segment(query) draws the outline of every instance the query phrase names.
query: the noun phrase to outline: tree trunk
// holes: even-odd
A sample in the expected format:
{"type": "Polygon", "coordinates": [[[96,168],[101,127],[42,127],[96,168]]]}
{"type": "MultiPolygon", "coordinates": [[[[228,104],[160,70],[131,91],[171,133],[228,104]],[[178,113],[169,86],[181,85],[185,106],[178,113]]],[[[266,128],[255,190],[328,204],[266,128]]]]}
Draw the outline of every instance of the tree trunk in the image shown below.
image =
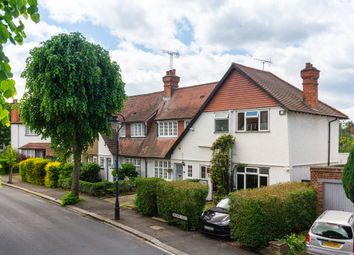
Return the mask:
{"type": "Polygon", "coordinates": [[[10,166],[9,169],[8,183],[11,184],[12,184],[12,178],[13,172],[12,174],[13,170],[12,172],[12,166],[10,166]]]}
{"type": "Polygon", "coordinates": [[[73,145],[73,151],[74,165],[71,190],[73,194],[77,197],[79,197],[79,183],[80,173],[81,155],[81,150],[80,152],[77,145],[76,134],[74,134],[73,145]]]}

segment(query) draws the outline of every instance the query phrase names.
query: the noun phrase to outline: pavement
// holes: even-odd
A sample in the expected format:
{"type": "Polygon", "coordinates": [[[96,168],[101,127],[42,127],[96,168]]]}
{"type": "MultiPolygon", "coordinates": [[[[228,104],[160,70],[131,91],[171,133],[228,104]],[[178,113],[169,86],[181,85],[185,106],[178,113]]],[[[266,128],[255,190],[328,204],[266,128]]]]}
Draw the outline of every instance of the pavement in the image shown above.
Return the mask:
{"type": "MultiPolygon", "coordinates": [[[[249,255],[254,253],[237,247],[233,241],[214,238],[203,235],[198,232],[191,232],[185,231],[161,221],[148,217],[143,216],[132,209],[131,203],[132,197],[120,197],[120,201],[122,201],[123,207],[121,207],[121,218],[118,222],[113,220],[114,216],[114,206],[113,199],[103,199],[81,194],[82,201],[74,206],[68,206],[67,208],[85,216],[89,216],[130,233],[141,239],[151,243],[172,254],[184,255],[187,254],[194,254],[198,255],[215,254],[225,255],[232,254],[249,255]]],[[[60,189],[51,189],[41,186],[34,185],[27,183],[21,182],[18,175],[15,175],[11,187],[19,189],[41,197],[53,202],[58,203],[60,198],[67,192],[60,189]]],[[[6,186],[7,177],[3,176],[3,185],[6,186]]]]}
{"type": "Polygon", "coordinates": [[[0,217],[0,255],[66,255],[70,254],[75,255],[94,255],[98,254],[111,255],[136,255],[140,254],[153,255],[157,254],[162,255],[167,253],[122,231],[113,228],[91,218],[83,217],[71,211],[57,205],[23,192],[19,190],[4,186],[0,192],[0,206],[1,210],[0,217]]]}

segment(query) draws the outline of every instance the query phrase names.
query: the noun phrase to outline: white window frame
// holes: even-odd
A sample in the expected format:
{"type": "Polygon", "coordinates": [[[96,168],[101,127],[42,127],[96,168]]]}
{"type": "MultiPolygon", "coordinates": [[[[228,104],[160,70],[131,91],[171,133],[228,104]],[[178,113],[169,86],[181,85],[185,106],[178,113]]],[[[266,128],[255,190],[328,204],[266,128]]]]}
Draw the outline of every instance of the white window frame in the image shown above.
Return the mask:
{"type": "Polygon", "coordinates": [[[25,127],[25,136],[39,136],[33,131],[32,131],[27,127],[25,127]]]}
{"type": "Polygon", "coordinates": [[[138,173],[140,177],[141,175],[141,159],[137,158],[125,158],[124,161],[124,163],[129,163],[135,166],[135,169],[138,173]]]}
{"type": "Polygon", "coordinates": [[[154,163],[154,177],[160,178],[168,180],[172,180],[172,171],[169,171],[173,169],[172,168],[171,162],[167,160],[155,160],[154,163]]]}
{"type": "Polygon", "coordinates": [[[193,166],[192,165],[188,165],[187,168],[187,177],[189,178],[193,178],[193,166]]]}
{"type": "Polygon", "coordinates": [[[270,129],[270,111],[269,109],[263,110],[265,109],[261,109],[259,110],[254,110],[240,111],[236,112],[235,119],[235,124],[236,122],[235,128],[235,132],[268,132],[270,129]],[[257,112],[258,124],[258,130],[252,130],[248,131],[247,128],[247,119],[250,118],[255,118],[254,116],[250,117],[247,116],[247,112],[257,112]],[[261,112],[267,112],[267,129],[261,129],[261,120],[260,115],[261,117],[261,112]],[[243,129],[238,129],[238,115],[241,113],[245,114],[244,115],[244,124],[243,129]]]}
{"type": "Polygon", "coordinates": [[[26,149],[22,150],[22,152],[26,157],[30,158],[34,158],[36,157],[35,152],[36,151],[31,149],[27,150],[29,149],[26,149]]]}
{"type": "Polygon", "coordinates": [[[247,181],[246,179],[247,175],[253,175],[258,176],[258,187],[254,187],[256,188],[260,188],[260,177],[267,177],[267,185],[265,186],[269,186],[269,168],[268,170],[268,174],[264,174],[260,173],[260,169],[264,167],[244,167],[244,172],[238,172],[236,168],[236,188],[238,191],[237,183],[238,185],[238,181],[237,179],[239,175],[243,175],[244,184],[243,185],[243,189],[246,189],[246,185],[247,181]],[[247,172],[248,169],[257,169],[257,172],[247,172]]]}
{"type": "Polygon", "coordinates": [[[216,112],[214,116],[214,132],[217,133],[228,133],[230,129],[230,124],[229,113],[227,112],[216,112]],[[228,126],[227,130],[216,130],[216,124],[217,120],[227,120],[228,122],[228,126]]]}
{"type": "Polygon", "coordinates": [[[207,180],[208,178],[208,174],[210,170],[210,166],[206,165],[200,165],[200,171],[199,176],[201,180],[207,180]],[[205,177],[202,177],[202,168],[204,167],[206,171],[205,173],[205,177]]]}
{"type": "Polygon", "coordinates": [[[121,124],[119,132],[119,137],[123,137],[122,138],[126,137],[126,125],[125,124],[121,124]]]}
{"type": "Polygon", "coordinates": [[[177,137],[178,135],[178,121],[159,121],[158,124],[158,137],[177,137]]]}
{"type": "Polygon", "coordinates": [[[144,123],[140,122],[136,123],[132,123],[130,124],[130,128],[131,134],[130,132],[131,137],[145,137],[146,135],[146,128],[144,123]]]}
{"type": "Polygon", "coordinates": [[[98,158],[100,159],[100,160],[99,164],[100,168],[104,168],[105,160],[105,158],[103,157],[98,158]]]}
{"type": "Polygon", "coordinates": [[[191,121],[192,120],[185,120],[184,123],[184,128],[186,128],[189,124],[191,121]]]}

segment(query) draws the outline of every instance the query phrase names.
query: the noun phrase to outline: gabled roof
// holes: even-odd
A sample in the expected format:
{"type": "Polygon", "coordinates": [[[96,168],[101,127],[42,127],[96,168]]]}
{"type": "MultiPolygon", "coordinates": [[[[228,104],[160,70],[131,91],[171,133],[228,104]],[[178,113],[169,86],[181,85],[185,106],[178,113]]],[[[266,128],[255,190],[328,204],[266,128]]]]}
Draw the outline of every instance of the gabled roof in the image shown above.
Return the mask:
{"type": "Polygon", "coordinates": [[[318,109],[312,109],[307,103],[303,101],[303,92],[294,86],[269,72],[252,68],[233,62],[227,71],[218,83],[215,88],[194,117],[167,153],[167,157],[171,155],[173,151],[185,136],[196,121],[217,93],[218,91],[233,71],[237,71],[253,82],[265,92],[279,103],[281,106],[290,111],[326,116],[342,119],[347,119],[348,117],[343,113],[324,103],[319,100],[318,103],[318,109]]]}
{"type": "Polygon", "coordinates": [[[320,115],[334,117],[342,119],[348,118],[346,115],[324,103],[318,100],[318,108],[316,109],[311,108],[303,99],[303,92],[299,89],[285,81],[273,74],[269,72],[256,69],[244,66],[239,64],[233,63],[232,67],[239,71],[253,81],[281,105],[288,110],[291,111],[320,115]]]}
{"type": "MultiPolygon", "coordinates": [[[[209,96],[214,89],[217,83],[211,83],[184,87],[174,90],[172,97],[166,101],[163,97],[163,91],[143,95],[129,96],[122,113],[127,123],[140,122],[147,122],[156,114],[154,120],[175,120],[192,119],[209,96]]],[[[165,158],[167,153],[176,141],[178,137],[170,138],[159,138],[156,126],[156,124],[152,124],[145,138],[120,138],[119,150],[119,154],[124,156],[133,157],[158,158],[165,158]]],[[[103,134],[102,136],[112,155],[115,155],[117,150],[115,140],[118,134],[113,134],[112,140],[103,134]]]]}

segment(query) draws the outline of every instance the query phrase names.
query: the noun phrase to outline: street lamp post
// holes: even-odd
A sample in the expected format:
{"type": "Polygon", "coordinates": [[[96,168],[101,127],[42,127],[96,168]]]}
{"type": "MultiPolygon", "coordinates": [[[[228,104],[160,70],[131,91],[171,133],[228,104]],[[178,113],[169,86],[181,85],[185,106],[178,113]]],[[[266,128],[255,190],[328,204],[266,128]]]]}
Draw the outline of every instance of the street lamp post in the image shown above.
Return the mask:
{"type": "Polygon", "coordinates": [[[118,178],[119,160],[119,132],[122,127],[122,125],[118,126],[120,122],[118,118],[121,118],[123,123],[125,120],[124,116],[120,114],[116,114],[115,116],[112,116],[112,120],[111,121],[116,127],[117,136],[116,143],[116,174],[115,191],[116,189],[115,196],[114,220],[119,220],[120,218],[120,213],[119,194],[119,182],[118,178]]]}

